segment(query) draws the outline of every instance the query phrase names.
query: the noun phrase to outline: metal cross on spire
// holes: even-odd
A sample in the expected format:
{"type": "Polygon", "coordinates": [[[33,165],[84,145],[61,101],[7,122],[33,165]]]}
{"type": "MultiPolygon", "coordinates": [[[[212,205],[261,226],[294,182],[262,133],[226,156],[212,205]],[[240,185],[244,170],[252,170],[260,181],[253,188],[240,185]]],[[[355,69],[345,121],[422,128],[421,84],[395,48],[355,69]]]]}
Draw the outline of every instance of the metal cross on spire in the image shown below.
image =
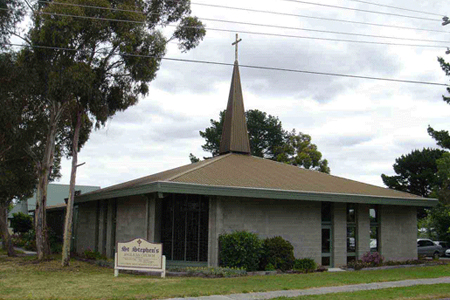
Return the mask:
{"type": "Polygon", "coordinates": [[[238,34],[236,34],[236,41],[231,44],[234,45],[235,45],[235,59],[237,62],[238,58],[238,43],[242,41],[242,39],[239,39],[238,34]]]}

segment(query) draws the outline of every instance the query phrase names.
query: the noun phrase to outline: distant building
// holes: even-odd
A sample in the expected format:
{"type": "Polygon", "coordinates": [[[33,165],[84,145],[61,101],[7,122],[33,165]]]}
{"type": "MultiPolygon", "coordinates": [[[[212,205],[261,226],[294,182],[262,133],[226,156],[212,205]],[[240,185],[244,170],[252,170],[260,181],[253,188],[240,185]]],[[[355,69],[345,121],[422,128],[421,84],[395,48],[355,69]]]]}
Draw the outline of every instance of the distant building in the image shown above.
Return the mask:
{"type": "Polygon", "coordinates": [[[220,147],[220,155],[213,158],[137,179],[78,196],[75,200],[78,212],[75,228],[75,250],[80,253],[89,248],[113,258],[116,243],[140,237],[150,241],[163,243],[163,252],[170,264],[189,264],[217,266],[219,262],[219,235],[237,230],[245,230],[257,233],[262,237],[281,236],[292,243],[296,258],[312,258],[321,266],[342,266],[370,251],[378,251],[388,260],[417,259],[417,207],[436,206],[437,199],[427,199],[411,194],[371,185],[327,174],[252,156],[247,132],[238,63],[236,59],[234,68],[220,147]]]}
{"type": "MultiPolygon", "coordinates": [[[[50,183],[47,190],[47,203],[46,207],[47,213],[47,225],[54,230],[58,236],[63,234],[62,229],[64,225],[65,209],[66,204],[65,199],[68,198],[70,185],[50,183]]],[[[16,204],[8,214],[8,221],[12,218],[14,213],[21,212],[25,214],[33,214],[36,207],[36,192],[32,197],[24,201],[21,201],[16,204]]],[[[76,194],[81,194],[91,192],[101,188],[98,186],[92,186],[76,185],[75,190],[76,194]]]]}

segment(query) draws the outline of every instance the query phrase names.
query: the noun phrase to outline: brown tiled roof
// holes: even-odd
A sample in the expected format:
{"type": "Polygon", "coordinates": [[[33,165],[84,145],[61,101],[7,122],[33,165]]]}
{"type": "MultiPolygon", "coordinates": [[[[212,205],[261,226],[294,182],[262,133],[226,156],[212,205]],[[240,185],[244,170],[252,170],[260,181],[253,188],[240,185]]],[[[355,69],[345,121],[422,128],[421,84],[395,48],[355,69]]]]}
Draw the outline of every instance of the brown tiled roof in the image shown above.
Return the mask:
{"type": "Polygon", "coordinates": [[[245,113],[238,64],[235,60],[229,97],[224,121],[220,146],[220,154],[232,152],[251,154],[250,149],[245,113]]]}
{"type": "Polygon", "coordinates": [[[184,183],[202,186],[219,187],[236,187],[258,189],[259,193],[264,193],[264,190],[281,190],[285,191],[352,195],[412,199],[424,199],[421,197],[407,193],[380,187],[343,178],[286,164],[248,155],[230,153],[199,162],[134,180],[93,192],[88,194],[102,193],[108,191],[120,190],[139,187],[156,182],[163,182],[184,183]]]}

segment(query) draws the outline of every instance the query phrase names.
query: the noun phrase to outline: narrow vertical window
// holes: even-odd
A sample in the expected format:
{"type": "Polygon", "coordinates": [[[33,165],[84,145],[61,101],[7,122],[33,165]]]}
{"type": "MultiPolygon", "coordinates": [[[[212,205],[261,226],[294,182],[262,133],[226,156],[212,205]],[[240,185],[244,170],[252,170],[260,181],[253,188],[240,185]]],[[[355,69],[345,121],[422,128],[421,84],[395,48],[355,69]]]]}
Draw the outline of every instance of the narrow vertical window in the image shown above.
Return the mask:
{"type": "Polygon", "coordinates": [[[347,204],[346,214],[347,222],[347,263],[348,263],[356,259],[356,247],[357,243],[356,224],[356,205],[354,204],[347,204]]]}
{"type": "Polygon", "coordinates": [[[379,239],[379,212],[378,207],[375,205],[370,207],[369,211],[370,225],[370,251],[373,252],[379,252],[379,244],[380,246],[379,239]]]}
{"type": "Polygon", "coordinates": [[[321,229],[322,239],[322,246],[321,244],[322,252],[322,266],[331,266],[332,264],[331,258],[332,242],[332,204],[328,202],[322,202],[321,213],[321,223],[322,231],[321,229]]]}

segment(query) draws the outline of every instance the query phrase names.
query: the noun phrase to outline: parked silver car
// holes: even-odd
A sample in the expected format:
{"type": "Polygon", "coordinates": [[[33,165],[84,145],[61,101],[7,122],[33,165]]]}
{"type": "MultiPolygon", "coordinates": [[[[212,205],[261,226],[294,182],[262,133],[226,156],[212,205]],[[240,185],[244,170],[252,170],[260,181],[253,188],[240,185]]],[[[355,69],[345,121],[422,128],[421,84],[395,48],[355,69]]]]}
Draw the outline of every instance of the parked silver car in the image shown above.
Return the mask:
{"type": "Polygon", "coordinates": [[[441,256],[446,256],[446,249],[447,251],[450,247],[450,244],[444,241],[434,241],[435,244],[441,246],[443,248],[443,252],[442,252],[441,256]]]}
{"type": "Polygon", "coordinates": [[[450,249],[448,249],[445,251],[445,255],[448,257],[450,257],[450,249]]]}
{"type": "Polygon", "coordinates": [[[432,258],[437,259],[444,253],[444,249],[440,246],[435,244],[432,240],[428,239],[417,239],[418,254],[419,256],[423,256],[434,257],[432,258]]]}

